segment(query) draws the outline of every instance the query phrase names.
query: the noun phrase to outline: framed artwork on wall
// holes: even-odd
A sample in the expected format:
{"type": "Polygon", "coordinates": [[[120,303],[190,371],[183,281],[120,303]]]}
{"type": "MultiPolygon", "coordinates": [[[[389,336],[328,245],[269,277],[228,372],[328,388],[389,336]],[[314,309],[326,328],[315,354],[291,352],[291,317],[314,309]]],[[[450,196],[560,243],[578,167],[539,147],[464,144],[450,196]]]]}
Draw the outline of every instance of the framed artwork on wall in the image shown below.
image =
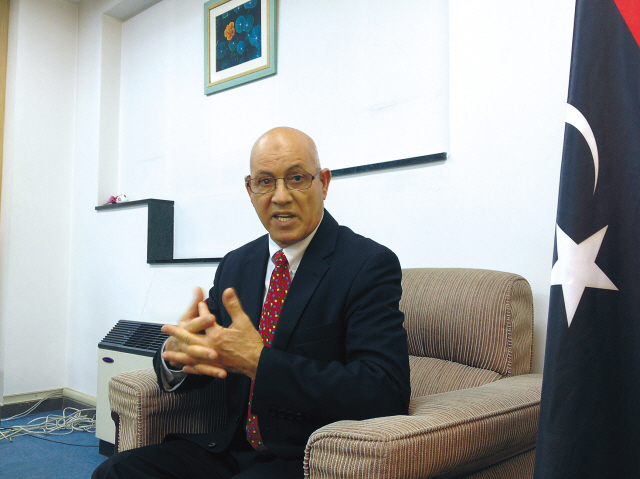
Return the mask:
{"type": "Polygon", "coordinates": [[[204,4],[205,20],[204,24],[205,42],[205,94],[209,95],[271,75],[276,74],[276,0],[210,0],[204,4]]]}

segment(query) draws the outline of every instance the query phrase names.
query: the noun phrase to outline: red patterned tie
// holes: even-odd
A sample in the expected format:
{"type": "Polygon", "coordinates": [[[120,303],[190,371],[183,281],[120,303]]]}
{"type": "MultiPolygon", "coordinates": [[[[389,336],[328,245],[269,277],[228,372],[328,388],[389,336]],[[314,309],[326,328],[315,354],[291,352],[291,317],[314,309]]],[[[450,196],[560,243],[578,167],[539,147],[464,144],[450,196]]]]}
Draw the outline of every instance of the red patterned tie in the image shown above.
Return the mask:
{"type": "MultiPolygon", "coordinates": [[[[263,342],[266,347],[271,347],[275,330],[286,295],[287,295],[290,284],[290,279],[289,270],[286,257],[280,249],[274,256],[275,268],[271,276],[269,288],[263,307],[259,327],[259,331],[263,339],[263,342]]],[[[258,420],[257,416],[251,413],[251,409],[254,385],[253,379],[251,385],[251,389],[248,406],[248,415],[246,427],[247,439],[254,449],[259,450],[266,450],[267,448],[262,441],[258,425],[258,420]]]]}

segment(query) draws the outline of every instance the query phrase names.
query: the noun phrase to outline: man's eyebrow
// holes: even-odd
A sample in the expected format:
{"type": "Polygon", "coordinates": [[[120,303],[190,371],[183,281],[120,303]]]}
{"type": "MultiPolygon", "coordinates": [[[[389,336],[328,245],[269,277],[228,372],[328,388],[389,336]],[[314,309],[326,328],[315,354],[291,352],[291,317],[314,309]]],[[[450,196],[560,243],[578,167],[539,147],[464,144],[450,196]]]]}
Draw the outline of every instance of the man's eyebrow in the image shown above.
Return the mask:
{"type": "MultiPolygon", "coordinates": [[[[294,169],[300,168],[301,169],[305,169],[305,166],[301,164],[296,164],[298,165],[293,165],[289,167],[288,167],[286,171],[290,171],[294,169]]],[[[258,171],[257,174],[264,175],[274,176],[272,172],[264,170],[260,171],[258,171]]]]}

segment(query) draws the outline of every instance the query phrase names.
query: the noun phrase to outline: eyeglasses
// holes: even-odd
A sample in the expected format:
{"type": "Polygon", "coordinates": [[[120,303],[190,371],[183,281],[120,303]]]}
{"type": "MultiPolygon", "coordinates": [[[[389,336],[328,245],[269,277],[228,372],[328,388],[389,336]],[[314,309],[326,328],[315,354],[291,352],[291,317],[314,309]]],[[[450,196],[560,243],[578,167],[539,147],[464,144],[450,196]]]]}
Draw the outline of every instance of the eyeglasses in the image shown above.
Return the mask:
{"type": "Polygon", "coordinates": [[[290,190],[296,191],[303,190],[310,188],[314,179],[319,175],[321,171],[318,171],[314,176],[309,173],[295,173],[282,178],[276,178],[268,176],[262,176],[257,178],[245,177],[245,183],[254,194],[264,194],[272,192],[276,189],[278,180],[283,180],[286,187],[290,190]]]}

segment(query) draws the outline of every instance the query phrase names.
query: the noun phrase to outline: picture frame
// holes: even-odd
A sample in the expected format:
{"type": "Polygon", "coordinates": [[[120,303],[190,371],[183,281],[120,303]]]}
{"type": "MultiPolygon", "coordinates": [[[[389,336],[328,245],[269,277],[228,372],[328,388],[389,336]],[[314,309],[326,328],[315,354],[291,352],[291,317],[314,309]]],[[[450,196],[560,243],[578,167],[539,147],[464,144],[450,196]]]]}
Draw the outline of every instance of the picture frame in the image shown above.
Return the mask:
{"type": "Polygon", "coordinates": [[[276,0],[211,0],[204,3],[205,80],[204,93],[209,95],[272,75],[276,74],[276,0]]]}

